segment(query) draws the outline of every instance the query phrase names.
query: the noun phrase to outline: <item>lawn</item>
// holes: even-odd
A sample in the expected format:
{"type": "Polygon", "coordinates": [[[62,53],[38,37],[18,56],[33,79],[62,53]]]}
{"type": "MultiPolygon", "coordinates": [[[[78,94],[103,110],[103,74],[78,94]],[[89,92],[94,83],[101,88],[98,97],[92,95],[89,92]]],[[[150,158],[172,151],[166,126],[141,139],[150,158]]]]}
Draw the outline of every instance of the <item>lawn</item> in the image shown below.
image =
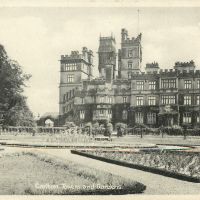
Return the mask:
{"type": "Polygon", "coordinates": [[[144,135],[143,138],[140,138],[140,136],[136,136],[128,135],[126,136],[125,136],[117,138],[118,137],[113,138],[113,143],[128,143],[135,144],[133,143],[148,144],[176,144],[180,145],[184,144],[185,145],[199,145],[200,147],[200,137],[198,136],[187,136],[185,140],[183,136],[166,136],[166,135],[162,138],[161,136],[157,135],[144,135]]]}
{"type": "Polygon", "coordinates": [[[91,168],[70,162],[67,164],[60,159],[44,154],[33,153],[29,152],[20,152],[22,153],[2,154],[0,156],[0,186],[0,195],[23,194],[27,195],[32,194],[62,194],[66,195],[83,194],[130,194],[141,193],[145,190],[146,186],[141,183],[127,179],[91,168]]]}
{"type": "Polygon", "coordinates": [[[133,144],[176,144],[183,145],[181,144],[188,145],[200,145],[200,137],[198,136],[187,136],[185,140],[183,136],[170,136],[164,135],[163,139],[160,135],[144,135],[143,138],[140,138],[140,135],[128,135],[121,137],[117,138],[116,136],[112,136],[112,141],[96,141],[91,137],[87,135],[81,134],[67,134],[63,133],[59,134],[46,134],[42,135],[36,133],[35,137],[29,134],[19,134],[15,136],[16,135],[8,134],[0,134],[0,141],[5,142],[13,143],[34,144],[41,144],[62,145],[91,145],[95,144],[112,145],[133,144]]]}

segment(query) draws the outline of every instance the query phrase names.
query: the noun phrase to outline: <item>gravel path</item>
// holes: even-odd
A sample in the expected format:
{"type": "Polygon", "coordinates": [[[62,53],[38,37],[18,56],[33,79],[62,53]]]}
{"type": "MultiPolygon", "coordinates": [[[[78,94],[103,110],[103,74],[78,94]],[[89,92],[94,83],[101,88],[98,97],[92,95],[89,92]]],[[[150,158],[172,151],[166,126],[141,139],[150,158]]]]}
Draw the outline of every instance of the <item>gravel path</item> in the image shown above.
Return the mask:
{"type": "Polygon", "coordinates": [[[169,195],[178,194],[200,194],[200,183],[193,183],[179,180],[172,178],[159,175],[130,168],[125,167],[112,164],[93,159],[88,158],[81,156],[73,154],[71,154],[70,150],[66,149],[39,149],[25,148],[5,147],[5,152],[9,153],[19,151],[40,151],[63,159],[64,162],[71,161],[94,168],[115,174],[127,178],[129,178],[142,183],[146,185],[147,189],[145,190],[144,194],[152,194],[161,195],[166,194],[164,195],[171,194],[169,195]]]}

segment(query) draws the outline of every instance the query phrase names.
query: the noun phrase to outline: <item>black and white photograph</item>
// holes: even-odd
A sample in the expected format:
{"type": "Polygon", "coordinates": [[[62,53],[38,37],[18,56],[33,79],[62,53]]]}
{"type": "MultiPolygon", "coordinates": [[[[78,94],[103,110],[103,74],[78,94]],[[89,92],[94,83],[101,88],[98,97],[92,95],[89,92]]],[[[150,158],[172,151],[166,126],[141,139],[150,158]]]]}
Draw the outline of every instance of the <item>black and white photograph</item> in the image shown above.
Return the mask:
{"type": "Polygon", "coordinates": [[[57,4],[39,4],[29,5],[7,4],[0,0],[0,195],[25,195],[30,196],[37,195],[76,195],[80,198],[86,195],[90,197],[100,196],[100,198],[114,196],[119,199],[126,197],[134,198],[152,195],[168,196],[173,195],[200,195],[200,4],[196,6],[188,3],[184,6],[179,0],[175,6],[168,4],[146,5],[136,1],[113,1],[113,3],[97,5],[99,1],[90,1],[86,4],[60,0],[57,4]]]}

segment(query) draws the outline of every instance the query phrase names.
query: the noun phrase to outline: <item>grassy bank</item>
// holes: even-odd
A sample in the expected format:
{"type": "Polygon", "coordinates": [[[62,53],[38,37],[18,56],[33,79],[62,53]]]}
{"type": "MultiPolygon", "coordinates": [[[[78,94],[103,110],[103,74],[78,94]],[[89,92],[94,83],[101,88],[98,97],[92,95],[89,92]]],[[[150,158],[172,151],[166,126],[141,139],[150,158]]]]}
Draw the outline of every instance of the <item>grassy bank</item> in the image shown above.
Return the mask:
{"type": "Polygon", "coordinates": [[[44,154],[33,153],[29,152],[24,152],[22,153],[17,153],[13,154],[1,155],[0,160],[0,186],[0,194],[8,195],[15,194],[37,194],[41,195],[46,194],[63,194],[67,195],[82,194],[129,194],[142,193],[145,189],[147,187],[140,183],[107,173],[70,162],[66,164],[60,159],[44,154]]]}

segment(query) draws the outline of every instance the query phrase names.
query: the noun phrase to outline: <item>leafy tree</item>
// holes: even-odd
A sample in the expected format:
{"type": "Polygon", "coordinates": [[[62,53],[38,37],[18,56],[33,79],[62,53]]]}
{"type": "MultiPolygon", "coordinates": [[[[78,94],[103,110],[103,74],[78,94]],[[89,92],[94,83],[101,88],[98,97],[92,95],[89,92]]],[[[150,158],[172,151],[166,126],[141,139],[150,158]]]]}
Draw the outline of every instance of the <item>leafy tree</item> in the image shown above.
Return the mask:
{"type": "Polygon", "coordinates": [[[0,111],[2,114],[1,116],[2,118],[0,123],[4,125],[19,126],[33,126],[34,124],[33,114],[32,113],[28,107],[26,101],[26,97],[23,96],[24,87],[26,86],[25,83],[31,76],[28,74],[23,73],[23,72],[20,66],[17,62],[10,59],[7,54],[3,46],[1,44],[0,47],[0,111]]]}

